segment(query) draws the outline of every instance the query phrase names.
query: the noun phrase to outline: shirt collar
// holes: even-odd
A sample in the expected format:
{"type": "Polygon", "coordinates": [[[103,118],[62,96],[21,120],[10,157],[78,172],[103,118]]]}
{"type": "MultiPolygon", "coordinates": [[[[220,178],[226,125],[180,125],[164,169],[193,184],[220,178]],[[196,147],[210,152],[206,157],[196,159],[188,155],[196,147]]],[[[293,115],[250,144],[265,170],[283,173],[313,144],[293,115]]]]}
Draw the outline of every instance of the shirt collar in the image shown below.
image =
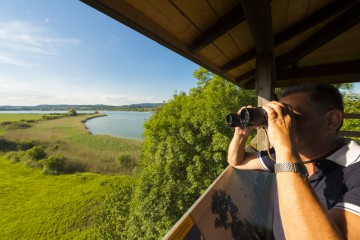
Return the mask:
{"type": "Polygon", "coordinates": [[[344,139],[345,143],[346,144],[337,151],[331,155],[326,158],[342,166],[346,167],[350,165],[360,161],[360,146],[356,141],[349,139],[344,139]]]}

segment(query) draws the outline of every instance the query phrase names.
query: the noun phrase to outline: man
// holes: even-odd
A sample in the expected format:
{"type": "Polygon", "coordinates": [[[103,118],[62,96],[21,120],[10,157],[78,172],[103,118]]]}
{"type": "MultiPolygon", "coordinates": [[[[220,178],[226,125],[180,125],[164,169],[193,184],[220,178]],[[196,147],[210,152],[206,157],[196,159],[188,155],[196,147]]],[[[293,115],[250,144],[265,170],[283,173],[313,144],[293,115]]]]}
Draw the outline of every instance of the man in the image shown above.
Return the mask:
{"type": "Polygon", "coordinates": [[[337,89],[328,84],[309,84],[287,88],[279,102],[273,101],[261,107],[266,111],[268,118],[267,134],[274,151],[265,151],[257,153],[246,153],[244,149],[248,137],[254,129],[250,127],[236,127],[233,138],[229,146],[228,157],[229,164],[238,169],[255,170],[263,170],[277,173],[276,177],[273,230],[275,239],[360,239],[360,145],[354,141],[338,138],[337,134],[342,124],[343,118],[343,104],[341,95],[337,89]]]}

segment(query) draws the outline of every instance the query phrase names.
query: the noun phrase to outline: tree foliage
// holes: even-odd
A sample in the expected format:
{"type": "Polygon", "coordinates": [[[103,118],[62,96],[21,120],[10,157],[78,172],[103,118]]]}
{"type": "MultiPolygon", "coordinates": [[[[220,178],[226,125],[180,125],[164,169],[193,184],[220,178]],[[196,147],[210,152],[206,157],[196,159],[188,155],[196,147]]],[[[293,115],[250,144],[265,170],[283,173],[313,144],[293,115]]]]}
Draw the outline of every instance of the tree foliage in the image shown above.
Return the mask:
{"type": "MultiPolygon", "coordinates": [[[[343,101],[344,99],[344,112],[347,113],[355,113],[359,114],[360,112],[360,95],[358,94],[344,94],[343,101]]],[[[340,130],[360,131],[360,119],[344,119],[344,123],[342,129],[340,130]]],[[[354,140],[360,141],[360,138],[357,138],[353,137],[354,140]]]]}
{"type": "Polygon", "coordinates": [[[209,72],[202,67],[193,73],[198,82],[198,86],[190,90],[189,94],[182,92],[174,94],[173,99],[164,104],[145,124],[144,140],[141,161],[137,178],[137,183],[131,205],[130,217],[126,225],[127,239],[157,239],[165,234],[171,227],[187,210],[222,171],[227,165],[226,157],[227,149],[233,130],[226,127],[225,120],[226,113],[235,112],[242,106],[256,103],[256,96],[254,92],[241,90],[233,84],[209,72]]]}
{"type": "Polygon", "coordinates": [[[75,108],[70,108],[68,111],[67,115],[70,116],[77,116],[77,112],[76,112],[75,108]]]}

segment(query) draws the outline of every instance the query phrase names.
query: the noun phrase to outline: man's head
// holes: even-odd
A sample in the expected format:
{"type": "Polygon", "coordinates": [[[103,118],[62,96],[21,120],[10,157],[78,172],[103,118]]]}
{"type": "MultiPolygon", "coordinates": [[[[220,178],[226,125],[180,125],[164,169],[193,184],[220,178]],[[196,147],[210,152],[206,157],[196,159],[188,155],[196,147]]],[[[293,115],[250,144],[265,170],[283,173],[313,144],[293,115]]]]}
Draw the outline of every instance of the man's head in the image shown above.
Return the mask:
{"type": "Polygon", "coordinates": [[[337,88],[327,84],[304,84],[306,85],[293,86],[285,89],[280,100],[282,102],[292,106],[296,119],[296,138],[298,147],[305,151],[311,148],[318,148],[321,144],[330,139],[335,140],[338,130],[341,128],[343,115],[343,104],[342,97],[337,88]]]}
{"type": "Polygon", "coordinates": [[[309,99],[315,108],[322,114],[326,113],[328,111],[336,109],[341,111],[343,113],[344,111],[342,95],[340,93],[338,89],[331,85],[327,84],[319,83],[314,84],[305,84],[296,86],[292,86],[284,89],[282,93],[282,98],[292,94],[302,92],[308,92],[309,99]]]}

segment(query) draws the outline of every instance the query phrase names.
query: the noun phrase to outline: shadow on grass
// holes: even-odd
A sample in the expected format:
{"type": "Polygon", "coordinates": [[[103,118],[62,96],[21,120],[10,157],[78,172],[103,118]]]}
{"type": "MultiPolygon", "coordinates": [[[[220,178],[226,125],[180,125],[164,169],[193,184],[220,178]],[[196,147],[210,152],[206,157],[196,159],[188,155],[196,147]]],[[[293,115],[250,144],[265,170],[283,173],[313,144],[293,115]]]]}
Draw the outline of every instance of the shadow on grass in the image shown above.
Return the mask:
{"type": "Polygon", "coordinates": [[[37,143],[33,141],[27,142],[17,142],[11,141],[1,138],[0,139],[0,152],[19,151],[25,151],[37,145],[37,143]]]}

